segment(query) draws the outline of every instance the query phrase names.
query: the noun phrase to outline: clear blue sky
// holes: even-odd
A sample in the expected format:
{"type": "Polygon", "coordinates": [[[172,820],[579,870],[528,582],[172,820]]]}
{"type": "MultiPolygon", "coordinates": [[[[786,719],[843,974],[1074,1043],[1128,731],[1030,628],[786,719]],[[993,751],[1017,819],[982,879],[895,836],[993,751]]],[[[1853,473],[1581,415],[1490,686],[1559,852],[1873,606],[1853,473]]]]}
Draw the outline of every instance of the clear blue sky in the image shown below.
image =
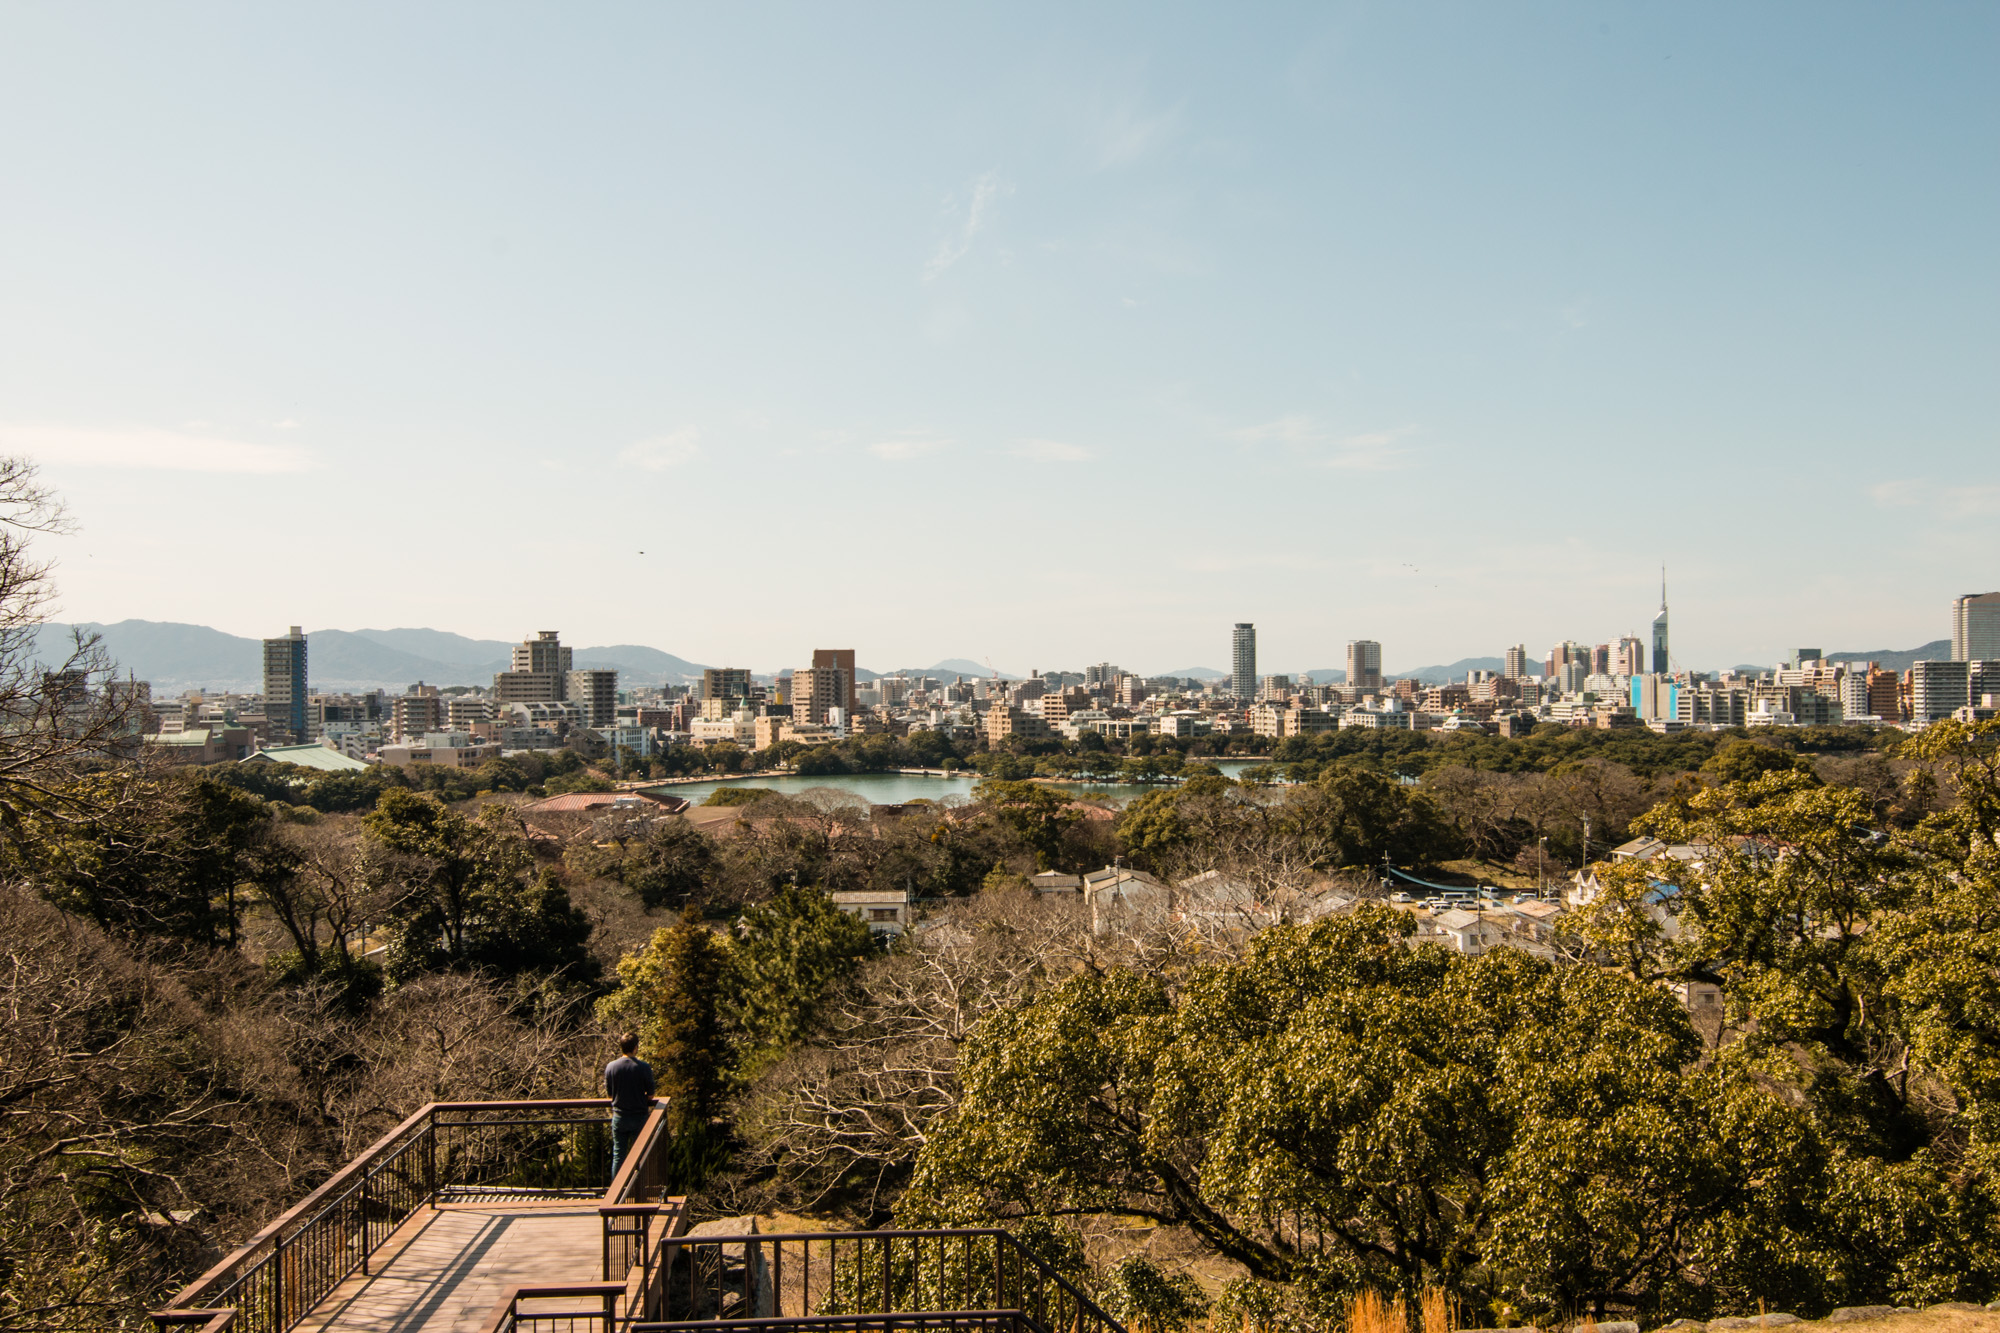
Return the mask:
{"type": "Polygon", "coordinates": [[[81,533],[57,544],[66,618],[188,620],[255,635],[286,627],[426,625],[503,639],[554,626],[572,643],[646,642],[697,660],[776,668],[838,644],[877,668],[967,654],[1018,672],[1109,659],[1143,670],[1226,665],[1230,622],[1258,622],[1266,671],[1338,665],[1346,639],[1378,638],[1391,668],[1644,630],[1669,565],[1677,658],[1697,668],[1780,658],[1794,646],[1903,648],[1947,634],[1949,598],[2000,583],[2000,6],[1560,5],[207,5],[18,3],[0,10],[0,447],[32,453],[69,498],[81,533]]]}

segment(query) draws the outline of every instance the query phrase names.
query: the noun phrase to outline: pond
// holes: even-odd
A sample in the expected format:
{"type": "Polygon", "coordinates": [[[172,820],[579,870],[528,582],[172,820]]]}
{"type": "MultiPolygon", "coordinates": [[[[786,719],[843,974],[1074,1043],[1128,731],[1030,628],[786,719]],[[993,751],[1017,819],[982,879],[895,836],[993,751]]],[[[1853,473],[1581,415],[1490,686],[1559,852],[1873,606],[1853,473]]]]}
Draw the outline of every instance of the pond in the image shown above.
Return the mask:
{"type": "MultiPolygon", "coordinates": [[[[788,775],[667,783],[646,790],[681,797],[698,806],[720,787],[743,786],[766,788],[791,796],[810,789],[828,788],[849,792],[872,804],[899,804],[915,799],[941,800],[950,796],[968,797],[981,778],[969,772],[939,776],[910,773],[870,773],[802,776],[788,775]]],[[[1139,784],[1068,782],[1060,785],[1079,794],[1123,803],[1158,788],[1139,784]]],[[[1232,778],[1264,760],[1206,760],[1232,778]]]]}

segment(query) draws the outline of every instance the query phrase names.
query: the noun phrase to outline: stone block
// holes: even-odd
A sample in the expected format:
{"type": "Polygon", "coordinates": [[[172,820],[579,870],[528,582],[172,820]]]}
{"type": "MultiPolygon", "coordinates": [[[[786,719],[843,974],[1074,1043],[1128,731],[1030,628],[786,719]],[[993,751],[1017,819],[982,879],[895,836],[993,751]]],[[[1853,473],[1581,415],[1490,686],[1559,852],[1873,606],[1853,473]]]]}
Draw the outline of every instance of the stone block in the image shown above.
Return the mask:
{"type": "Polygon", "coordinates": [[[1894,1307],[1883,1305],[1868,1305],[1853,1307],[1841,1307],[1834,1309],[1828,1317],[1828,1322],[1849,1322],[1873,1320],[1889,1317],[1897,1312],[1894,1307]]]}

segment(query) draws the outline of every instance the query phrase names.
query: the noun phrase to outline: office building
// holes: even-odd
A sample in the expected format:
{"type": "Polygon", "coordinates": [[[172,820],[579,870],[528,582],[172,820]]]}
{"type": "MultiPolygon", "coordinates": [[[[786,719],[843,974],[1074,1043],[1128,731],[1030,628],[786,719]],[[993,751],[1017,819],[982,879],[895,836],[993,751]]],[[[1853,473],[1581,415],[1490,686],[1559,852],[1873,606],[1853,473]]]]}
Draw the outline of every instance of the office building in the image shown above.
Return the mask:
{"type": "Polygon", "coordinates": [[[1256,631],[1253,623],[1241,622],[1234,625],[1232,640],[1232,661],[1231,682],[1232,692],[1235,697],[1246,702],[1254,698],[1257,677],[1256,666],[1256,631]]]}
{"type": "Polygon", "coordinates": [[[306,741],[308,696],[307,677],[307,639],[299,626],[293,625],[285,637],[264,639],[263,690],[269,745],[297,744],[306,741]]]}
{"type": "Polygon", "coordinates": [[[1381,663],[1381,646],[1379,642],[1368,640],[1357,640],[1347,643],[1346,664],[1346,683],[1351,686],[1368,687],[1379,687],[1383,682],[1381,663]]]}
{"type": "Polygon", "coordinates": [[[1970,664],[1963,660],[1948,661],[1918,661],[1912,664],[1909,675],[1911,704],[1910,721],[1923,726],[1948,717],[1969,704],[1970,664]]]}
{"type": "Polygon", "coordinates": [[[845,683],[845,697],[834,702],[851,717],[855,708],[855,691],[856,655],[854,649],[816,649],[813,654],[812,665],[815,669],[831,668],[842,672],[845,683]]]}
{"type": "Polygon", "coordinates": [[[1282,702],[1292,697],[1292,678],[1288,675],[1273,674],[1263,676],[1257,698],[1261,701],[1275,701],[1282,702]]]}
{"type": "Polygon", "coordinates": [[[752,697],[752,674],[749,668],[706,668],[703,672],[700,697],[703,701],[712,700],[747,700],[752,697]]]}
{"type": "Polygon", "coordinates": [[[1528,676],[1528,662],[1524,644],[1518,644],[1507,648],[1505,655],[1505,664],[1503,674],[1507,679],[1519,679],[1528,676]]]}
{"type": "Polygon", "coordinates": [[[1623,676],[1639,676],[1647,673],[1646,660],[1646,644],[1636,636],[1627,635],[1618,641],[1611,664],[1611,673],[1623,676]]]}
{"type": "Polygon", "coordinates": [[[586,726],[593,728],[610,727],[615,722],[617,709],[617,671],[604,669],[569,670],[566,674],[565,700],[583,705],[586,726]]]}
{"type": "Polygon", "coordinates": [[[2000,659],[2000,591],[1984,594],[1965,595],[1954,600],[1952,619],[1952,658],[1957,661],[1983,661],[2000,659]]]}

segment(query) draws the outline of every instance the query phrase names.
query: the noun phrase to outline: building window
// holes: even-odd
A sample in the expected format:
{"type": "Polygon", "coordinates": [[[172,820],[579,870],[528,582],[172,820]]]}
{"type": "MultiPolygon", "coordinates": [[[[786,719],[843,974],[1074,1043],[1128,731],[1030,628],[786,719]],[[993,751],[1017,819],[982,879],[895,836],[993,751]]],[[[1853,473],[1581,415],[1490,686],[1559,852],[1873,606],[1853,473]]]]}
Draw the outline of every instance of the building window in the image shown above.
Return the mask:
{"type": "Polygon", "coordinates": [[[870,919],[875,922],[895,922],[898,914],[894,908],[878,908],[871,909],[870,919]]]}

